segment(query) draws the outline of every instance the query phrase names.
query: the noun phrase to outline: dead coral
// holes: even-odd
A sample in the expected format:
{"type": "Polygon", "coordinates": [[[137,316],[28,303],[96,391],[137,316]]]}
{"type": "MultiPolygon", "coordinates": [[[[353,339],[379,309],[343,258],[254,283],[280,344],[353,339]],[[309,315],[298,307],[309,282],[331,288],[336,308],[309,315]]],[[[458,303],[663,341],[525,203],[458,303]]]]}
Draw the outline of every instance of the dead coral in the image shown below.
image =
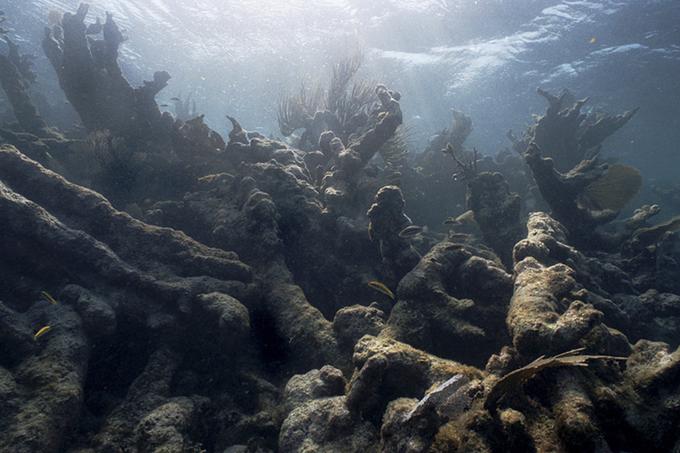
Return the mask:
{"type": "MultiPolygon", "coordinates": [[[[583,118],[580,101],[565,111],[569,98],[550,99],[549,113],[529,132],[546,154],[562,153],[569,158],[543,159],[534,148],[521,149],[528,161],[507,152],[492,160],[464,147],[473,121],[455,110],[454,122],[410,168],[402,138],[401,94],[382,85],[354,84],[360,59],[347,59],[334,67],[328,90],[306,90],[280,104],[281,132],[292,133],[302,123],[302,150],[248,131],[234,117],[228,144],[199,117],[175,119],[159,112],[153,98],[168,80],[164,72],[135,90],[123,78],[115,58],[124,36],[111,17],[86,25],[84,6],[74,15],[52,14],[45,46],[70,97],[81,95],[79,109],[93,133],[90,144],[1,130],[2,139],[17,143],[54,170],[79,177],[119,203],[111,187],[142,181],[126,207],[139,221],[112,207],[107,198],[71,183],[10,147],[0,148],[0,213],[3,220],[0,308],[0,378],[0,445],[24,451],[46,450],[209,451],[545,451],[670,450],[678,444],[677,354],[668,351],[680,341],[675,284],[662,294],[649,289],[672,284],[680,262],[674,222],[656,227],[646,222],[658,209],[645,207],[611,236],[609,251],[628,240],[622,254],[579,250],[573,235],[596,242],[602,238],[583,228],[605,224],[638,191],[640,176],[633,168],[589,160],[561,172],[553,164],[595,155],[603,138],[628,118],[583,118]],[[564,226],[543,212],[530,216],[524,241],[521,213],[542,206],[530,189],[532,169],[540,190],[554,190],[568,200],[545,197],[564,226]],[[397,294],[395,305],[365,284],[377,275],[397,294]],[[126,164],[135,178],[97,183],[97,172],[108,165],[115,176],[127,175],[126,164]],[[619,359],[633,350],[626,371],[603,360],[580,372],[588,359],[619,359]],[[447,216],[456,217],[447,239],[432,228],[447,216]],[[509,267],[513,244],[514,276],[473,234],[484,238],[509,267]],[[468,186],[468,199],[449,177],[458,170],[468,186]],[[669,345],[640,341],[632,347],[627,339],[646,338],[668,341],[669,345]],[[42,290],[54,294],[56,303],[36,300],[42,290]],[[423,222],[405,217],[420,206],[423,222]],[[94,104],[119,94],[118,103],[94,104]],[[173,192],[150,190],[153,185],[171,187],[173,192]],[[73,163],[87,155],[79,173],[73,163]],[[452,159],[440,152],[447,142],[452,159]],[[77,87],[76,73],[88,84],[77,87]]],[[[188,102],[177,98],[178,108],[189,110],[188,102]]]]}
{"type": "Polygon", "coordinates": [[[524,226],[521,220],[521,198],[515,193],[511,192],[508,184],[502,174],[498,173],[482,172],[467,181],[468,192],[467,197],[468,207],[473,211],[475,220],[482,232],[484,241],[498,254],[504,264],[509,268],[512,264],[512,250],[514,246],[524,235],[524,226]]]}
{"type": "Polygon", "coordinates": [[[125,39],[111,14],[107,14],[106,20],[101,28],[102,40],[87,34],[86,20],[90,5],[82,3],[76,13],[65,13],[60,23],[47,28],[42,44],[44,51],[53,67],[65,94],[78,113],[84,125],[90,131],[109,129],[114,135],[137,139],[168,136],[169,129],[163,125],[162,116],[154,99],[155,95],[165,87],[170,77],[166,72],[156,72],[152,81],[144,82],[143,86],[133,89],[124,77],[117,61],[119,48],[125,39]]]}
{"type": "Polygon", "coordinates": [[[0,419],[0,449],[6,451],[28,452],[35,451],[60,451],[66,442],[68,433],[79,425],[78,416],[85,397],[84,391],[90,347],[79,317],[71,307],[62,305],[34,304],[24,314],[17,314],[0,302],[0,331],[3,338],[3,344],[11,347],[16,355],[11,363],[7,363],[4,346],[0,364],[0,409],[4,415],[0,419]],[[43,323],[52,326],[51,332],[40,338],[39,344],[34,341],[32,334],[43,323]],[[18,331],[24,331],[24,335],[17,335],[18,331]]]}
{"type": "Polygon", "coordinates": [[[490,354],[507,341],[504,324],[509,301],[512,295],[512,279],[493,255],[469,246],[443,241],[433,247],[401,281],[398,288],[398,301],[393,310],[382,335],[396,339],[433,354],[465,363],[478,364],[485,362],[490,354]],[[468,344],[476,344],[475,348],[468,348],[468,344]]]}
{"type": "Polygon", "coordinates": [[[584,272],[589,266],[589,262],[574,249],[566,245],[564,231],[560,225],[544,213],[533,213],[528,222],[528,238],[515,245],[515,284],[507,318],[508,328],[513,339],[513,344],[521,356],[527,357],[573,349],[577,347],[586,347],[601,354],[624,355],[629,347],[624,335],[610,326],[626,327],[626,319],[612,301],[597,294],[606,294],[598,284],[597,273],[608,275],[595,264],[590,272],[584,272]]]}
{"type": "MultiPolygon", "coordinates": [[[[35,82],[37,77],[32,68],[33,55],[20,55],[17,45],[0,29],[0,33],[3,37],[8,49],[8,55],[0,53],[0,85],[5,93],[12,107],[15,116],[21,128],[25,131],[40,137],[55,138],[59,135],[49,128],[38,112],[29,94],[29,86],[35,82]]],[[[1,24],[6,19],[3,13],[0,17],[1,24]]]]}
{"type": "MultiPolygon", "coordinates": [[[[61,296],[54,292],[59,304],[37,303],[26,336],[19,329],[7,338],[8,344],[23,339],[36,346],[32,336],[35,326],[51,325],[52,329],[39,339],[60,362],[59,378],[45,380],[50,386],[31,386],[32,391],[11,396],[14,407],[33,412],[32,397],[51,422],[30,414],[25,417],[43,426],[34,428],[9,417],[1,438],[20,450],[58,451],[72,426],[102,418],[88,427],[86,445],[98,448],[137,448],[144,451],[162,443],[163,433],[171,433],[176,442],[193,445],[198,435],[196,417],[203,417],[206,398],[189,396],[177,399],[169,390],[174,381],[191,390],[191,373],[231,385],[231,370],[206,370],[202,363],[209,358],[226,357],[235,365],[250,348],[251,323],[249,317],[254,287],[247,288],[253,272],[232,253],[207,247],[174,230],[146,225],[115,209],[99,194],[72,184],[10,148],[1,149],[0,208],[6,221],[0,247],[7,260],[2,263],[3,274],[16,262],[28,263],[28,268],[22,267],[24,277],[2,291],[12,308],[32,293],[24,284],[37,278],[58,288],[68,281],[81,286],[68,285],[61,296]],[[101,353],[92,356],[85,353],[95,344],[101,353]],[[53,347],[70,349],[73,360],[53,347]],[[194,341],[189,343],[180,339],[190,331],[194,341]],[[183,378],[175,381],[176,373],[181,371],[183,378]],[[67,401],[61,401],[63,392],[68,393],[67,401]],[[44,260],[45,252],[55,259],[44,260]],[[87,412],[78,411],[83,403],[87,412]]],[[[15,365],[28,360],[42,372],[53,372],[50,358],[36,361],[30,356],[16,357],[9,374],[16,381],[22,370],[15,365]]],[[[250,406],[234,404],[231,410],[240,413],[250,406]]],[[[9,309],[7,320],[20,318],[9,309]]],[[[18,344],[16,351],[27,351],[18,344]]],[[[195,389],[183,394],[194,395],[195,389]]]]}
{"type": "Polygon", "coordinates": [[[337,147],[334,152],[330,165],[331,170],[326,173],[322,182],[321,189],[327,209],[341,213],[348,210],[355,196],[355,188],[361,176],[360,170],[365,167],[383,145],[391,139],[403,121],[401,109],[394,92],[379,84],[374,90],[380,101],[380,107],[372,113],[376,123],[346,147],[341,140],[334,142],[330,139],[330,144],[335,143],[337,147]]]}
{"type": "Polygon", "coordinates": [[[360,413],[372,420],[380,420],[389,402],[400,397],[422,397],[430,386],[444,381],[459,373],[474,379],[481,376],[478,370],[450,361],[437,358],[395,340],[365,336],[355,346],[353,360],[355,371],[348,388],[347,405],[352,412],[360,413]]]}
{"type": "Polygon", "coordinates": [[[543,197],[550,207],[554,216],[567,227],[571,239],[582,245],[595,247],[604,245],[597,234],[593,233],[596,228],[612,221],[640,187],[639,173],[633,169],[618,170],[622,167],[601,164],[595,159],[582,161],[567,173],[561,173],[555,167],[552,158],[543,157],[542,149],[532,142],[525,154],[525,159],[532,172],[537,185],[543,197]]]}
{"type": "Polygon", "coordinates": [[[638,109],[631,110],[619,115],[612,116],[604,114],[587,114],[580,111],[589,99],[576,100],[570,92],[565,90],[558,96],[538,88],[537,93],[544,98],[549,104],[545,114],[537,118],[535,124],[530,127],[520,139],[516,138],[511,131],[507,135],[513,143],[514,149],[521,154],[527,153],[529,146],[533,143],[546,152],[546,156],[553,159],[555,170],[562,172],[567,172],[584,160],[592,159],[599,154],[603,141],[623,126],[634,116],[638,109]]]}
{"type": "Polygon", "coordinates": [[[410,220],[404,212],[404,200],[401,190],[396,186],[384,186],[378,191],[372,204],[367,213],[369,220],[369,236],[377,243],[389,281],[397,282],[416,265],[420,258],[419,254],[413,248],[408,240],[399,236],[400,232],[410,224],[410,220]]]}

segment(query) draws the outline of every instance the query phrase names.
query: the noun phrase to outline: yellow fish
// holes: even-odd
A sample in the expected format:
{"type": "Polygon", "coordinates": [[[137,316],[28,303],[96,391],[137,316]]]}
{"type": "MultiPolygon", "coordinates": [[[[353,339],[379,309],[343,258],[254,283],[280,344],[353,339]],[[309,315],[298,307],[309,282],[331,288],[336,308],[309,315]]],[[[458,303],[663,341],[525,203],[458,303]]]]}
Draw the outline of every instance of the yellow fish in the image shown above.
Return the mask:
{"type": "Polygon", "coordinates": [[[391,300],[395,300],[395,296],[393,292],[385,285],[382,283],[378,281],[373,280],[368,282],[368,286],[388,296],[391,300]]]}
{"type": "Polygon", "coordinates": [[[589,41],[590,44],[596,44],[597,42],[597,38],[595,37],[591,37],[591,39],[589,41]]]}
{"type": "Polygon", "coordinates": [[[59,303],[47,292],[42,290],[41,295],[44,299],[45,300],[51,304],[56,305],[59,303]]]}
{"type": "Polygon", "coordinates": [[[45,326],[38,330],[34,335],[34,340],[36,340],[36,341],[42,336],[48,332],[51,328],[51,326],[47,325],[49,326],[45,326]]]}

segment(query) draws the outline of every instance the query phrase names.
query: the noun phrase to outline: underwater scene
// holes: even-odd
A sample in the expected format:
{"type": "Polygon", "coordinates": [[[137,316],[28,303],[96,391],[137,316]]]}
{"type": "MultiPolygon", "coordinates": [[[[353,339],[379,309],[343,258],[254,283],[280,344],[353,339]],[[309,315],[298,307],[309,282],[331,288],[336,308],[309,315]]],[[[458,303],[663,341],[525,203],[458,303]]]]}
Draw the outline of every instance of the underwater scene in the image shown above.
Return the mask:
{"type": "Polygon", "coordinates": [[[0,0],[0,453],[371,453],[680,452],[680,0],[91,0],[0,0]]]}

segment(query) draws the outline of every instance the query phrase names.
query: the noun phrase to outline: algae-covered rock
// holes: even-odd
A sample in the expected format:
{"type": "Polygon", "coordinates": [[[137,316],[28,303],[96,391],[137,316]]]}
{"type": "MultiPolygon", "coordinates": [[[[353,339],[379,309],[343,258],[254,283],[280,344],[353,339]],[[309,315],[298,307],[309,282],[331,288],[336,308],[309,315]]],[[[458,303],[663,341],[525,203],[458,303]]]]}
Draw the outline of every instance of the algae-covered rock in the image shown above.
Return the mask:
{"type": "Polygon", "coordinates": [[[437,355],[466,363],[480,364],[507,340],[504,323],[508,303],[512,294],[512,278],[494,258],[493,254],[488,255],[472,247],[445,241],[436,245],[400,283],[397,291],[398,301],[392,311],[383,335],[390,337],[437,355]],[[470,348],[468,344],[475,344],[475,348],[470,348]]]}
{"type": "Polygon", "coordinates": [[[298,364],[298,368],[306,369],[311,366],[322,366],[328,363],[337,363],[339,359],[339,353],[336,339],[332,330],[332,324],[324,318],[316,308],[310,305],[301,289],[294,285],[282,283],[276,286],[268,293],[265,303],[275,322],[281,338],[288,342],[288,346],[295,354],[295,360],[298,364]]]}
{"type": "Polygon", "coordinates": [[[76,285],[68,285],[62,290],[61,295],[64,300],[71,302],[82,319],[83,325],[89,336],[95,338],[108,336],[114,333],[117,327],[117,323],[116,314],[114,308],[100,297],[81,287],[76,285]]]}
{"type": "Polygon", "coordinates": [[[159,411],[157,409],[170,401],[170,386],[178,366],[180,358],[176,353],[164,348],[156,351],[151,355],[143,371],[139,374],[131,385],[124,399],[107,417],[103,425],[93,439],[93,446],[98,449],[133,448],[135,444],[135,431],[142,422],[142,425],[137,432],[137,437],[141,436],[143,442],[151,442],[151,445],[159,441],[154,431],[167,429],[171,432],[185,429],[181,426],[186,422],[181,419],[187,416],[188,405],[171,405],[159,411]],[[176,413],[170,420],[164,421],[165,415],[165,410],[176,413]],[[180,419],[175,418],[180,413],[180,419]],[[156,411],[156,415],[149,415],[156,411]]]}
{"type": "MultiPolygon", "coordinates": [[[[68,434],[78,426],[80,410],[84,400],[84,386],[90,350],[79,315],[67,305],[34,304],[25,314],[14,314],[14,321],[24,329],[34,332],[43,326],[50,326],[50,330],[34,342],[33,335],[17,339],[31,344],[30,348],[14,347],[24,353],[20,356],[15,356],[12,364],[0,372],[0,385],[3,396],[0,408],[2,415],[0,419],[0,450],[24,453],[39,451],[60,451],[67,440],[68,434]]],[[[4,346],[0,353],[0,366],[7,366],[4,346]]],[[[4,313],[12,313],[9,309],[3,307],[4,313]]]]}
{"type": "Polygon", "coordinates": [[[206,328],[215,328],[218,333],[217,338],[220,342],[222,347],[232,350],[235,348],[242,347],[247,340],[250,330],[250,320],[248,310],[235,298],[223,293],[211,293],[199,295],[196,299],[195,303],[199,312],[196,321],[206,328]]]}
{"type": "Polygon", "coordinates": [[[195,417],[198,411],[195,403],[189,398],[181,397],[172,400],[158,407],[141,419],[135,429],[136,446],[139,452],[150,452],[183,453],[195,447],[188,436],[190,430],[196,423],[195,417]]]}
{"type": "Polygon", "coordinates": [[[346,405],[346,398],[342,396],[328,398],[316,399],[308,402],[293,410],[283,423],[279,437],[279,451],[294,453],[310,453],[320,451],[347,452],[378,452],[376,444],[378,436],[375,428],[369,422],[362,420],[360,416],[351,412],[346,405]]]}
{"type": "Polygon", "coordinates": [[[291,410],[296,408],[309,401],[317,399],[343,395],[345,390],[346,381],[341,371],[331,366],[327,365],[317,370],[313,370],[301,375],[293,375],[284,388],[283,397],[286,406],[291,410]]]}
{"type": "MultiPolygon", "coordinates": [[[[574,268],[585,266],[585,260],[563,242],[565,238],[560,225],[543,213],[534,213],[530,219],[528,237],[515,246],[515,279],[514,290],[507,319],[508,327],[513,339],[513,345],[522,356],[533,357],[542,354],[555,354],[582,346],[590,348],[591,352],[625,356],[629,348],[627,340],[620,332],[607,326],[604,312],[595,307],[592,303],[603,303],[602,299],[590,295],[578,280],[581,276],[574,268]]],[[[616,316],[620,313],[615,306],[604,305],[604,309],[611,309],[616,316]]],[[[586,279],[585,284],[593,283],[586,279]]]]}
{"type": "Polygon", "coordinates": [[[468,192],[467,199],[469,208],[474,212],[474,216],[483,233],[484,240],[499,256],[505,265],[510,267],[512,263],[512,250],[516,242],[520,240],[524,233],[524,226],[520,219],[521,201],[519,195],[511,192],[508,184],[501,173],[481,172],[467,182],[468,192]]]}
{"type": "Polygon", "coordinates": [[[625,438],[636,450],[670,451],[678,441],[678,425],[680,418],[677,413],[678,390],[677,381],[680,371],[680,350],[671,351],[665,343],[641,340],[634,345],[624,376],[624,386],[617,400],[611,404],[623,412],[622,422],[627,429],[625,438]]]}
{"type": "Polygon", "coordinates": [[[376,336],[381,332],[385,324],[385,313],[380,309],[373,307],[367,307],[359,305],[354,305],[338,310],[333,321],[333,329],[340,345],[346,348],[352,349],[358,340],[365,335],[371,335],[376,336]]]}
{"type": "Polygon", "coordinates": [[[369,220],[369,237],[377,243],[385,268],[390,280],[398,281],[418,263],[419,256],[408,240],[399,235],[404,228],[409,226],[411,222],[404,212],[404,199],[400,188],[392,185],[381,187],[375,196],[374,201],[367,213],[369,220]]]}
{"type": "Polygon", "coordinates": [[[438,427],[442,422],[435,412],[430,412],[426,414],[422,414],[418,417],[409,419],[409,414],[413,409],[415,401],[409,398],[398,398],[389,403],[384,414],[381,429],[381,451],[427,452],[438,427]]]}
{"type": "Polygon", "coordinates": [[[674,347],[680,344],[680,296],[675,294],[663,293],[653,290],[649,290],[639,295],[621,294],[615,296],[614,300],[621,309],[632,319],[628,332],[632,342],[642,338],[654,341],[662,341],[674,347]]]}
{"type": "Polygon", "coordinates": [[[421,398],[430,387],[443,382],[458,374],[473,378],[481,377],[481,372],[474,368],[433,356],[400,342],[385,338],[365,336],[356,344],[353,357],[355,370],[348,387],[347,406],[354,412],[362,414],[372,420],[379,420],[389,402],[400,397],[421,398]]]}

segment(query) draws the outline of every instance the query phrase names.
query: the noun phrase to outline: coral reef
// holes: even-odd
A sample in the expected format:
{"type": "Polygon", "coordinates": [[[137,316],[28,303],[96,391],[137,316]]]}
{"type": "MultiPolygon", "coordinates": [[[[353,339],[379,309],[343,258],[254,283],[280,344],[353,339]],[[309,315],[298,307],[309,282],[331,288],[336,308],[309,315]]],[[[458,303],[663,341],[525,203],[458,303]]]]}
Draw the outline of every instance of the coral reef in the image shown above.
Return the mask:
{"type": "Polygon", "coordinates": [[[132,88],[117,61],[124,37],[111,15],[86,25],[87,4],[74,13],[53,18],[42,45],[65,93],[85,125],[86,133],[63,135],[39,117],[26,91],[32,73],[10,40],[10,56],[0,56],[0,80],[20,123],[0,128],[0,450],[22,452],[381,452],[672,451],[680,449],[680,348],[680,221],[674,212],[652,224],[662,207],[650,203],[616,221],[644,182],[636,168],[597,159],[603,140],[632,118],[634,111],[615,116],[581,114],[584,102],[539,91],[549,102],[548,110],[510,150],[491,158],[466,147],[473,119],[455,110],[452,123],[415,158],[406,154],[400,93],[379,83],[352,82],[360,68],[358,56],[335,63],[328,89],[305,90],[280,102],[279,121],[286,143],[250,131],[232,116],[228,142],[208,126],[189,98],[175,97],[177,116],[161,112],[154,99],[170,78],[163,71],[141,87],[132,88]]]}

